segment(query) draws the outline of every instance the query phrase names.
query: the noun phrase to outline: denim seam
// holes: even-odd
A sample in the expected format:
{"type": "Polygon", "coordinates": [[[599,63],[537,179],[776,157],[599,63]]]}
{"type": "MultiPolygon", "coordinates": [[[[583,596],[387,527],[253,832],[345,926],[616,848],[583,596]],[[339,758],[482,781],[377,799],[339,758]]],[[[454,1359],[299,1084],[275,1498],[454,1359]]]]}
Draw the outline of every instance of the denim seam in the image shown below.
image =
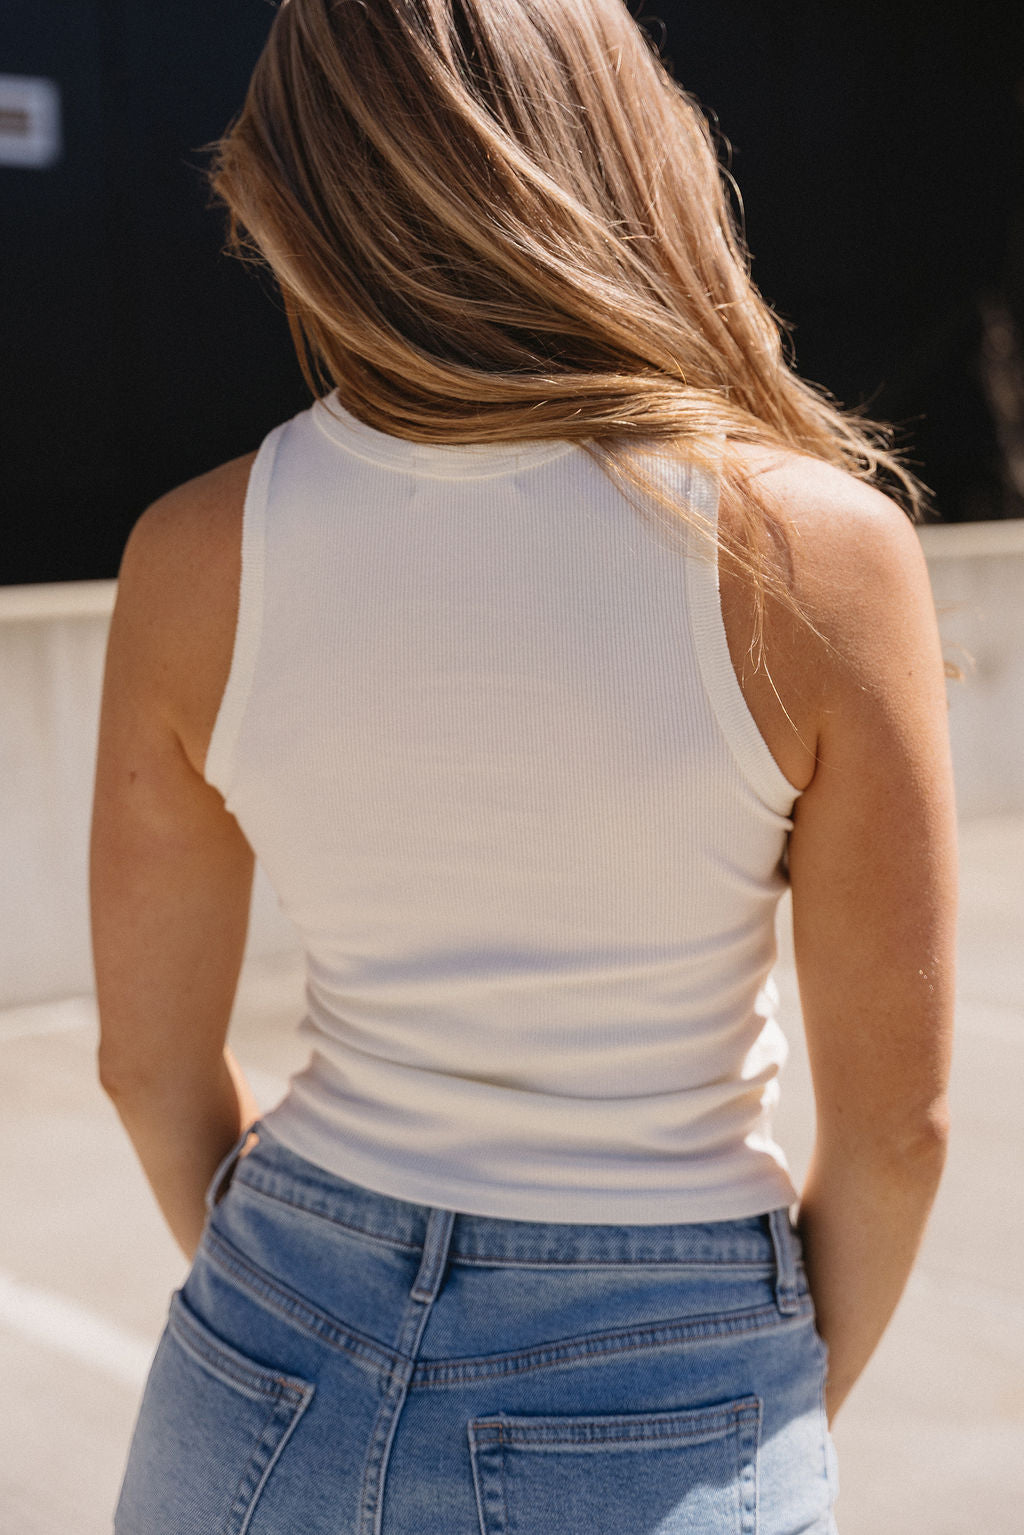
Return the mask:
{"type": "Polygon", "coordinates": [[[760,1491],[758,1471],[758,1453],[760,1446],[762,1422],[762,1401],[755,1397],[751,1413],[746,1417],[737,1419],[735,1428],[737,1444],[738,1469],[737,1482],[740,1500],[741,1535],[755,1535],[759,1527],[759,1511],[760,1491]]]}
{"type": "MultiPolygon", "coordinates": [[[[579,1359],[686,1342],[734,1336],[802,1322],[812,1309],[808,1301],[799,1315],[782,1318],[774,1305],[731,1314],[673,1323],[653,1324],[641,1329],[620,1330],[556,1342],[506,1354],[451,1361],[417,1361],[409,1386],[454,1385],[467,1380],[526,1373],[537,1368],[550,1368],[579,1359]]],[[[221,1238],[208,1230],[206,1239],[209,1260],[220,1267],[258,1299],[294,1325],[305,1328],[335,1348],[389,1371],[406,1362],[404,1355],[350,1331],[250,1265],[221,1238]]]]}
{"type": "Polygon", "coordinates": [[[510,1353],[447,1361],[418,1360],[409,1387],[456,1386],[470,1380],[525,1374],[541,1368],[555,1368],[578,1361],[687,1343],[716,1340],[800,1324],[809,1312],[795,1317],[782,1317],[774,1305],[751,1311],[681,1322],[665,1322],[638,1329],[622,1330],[553,1342],[510,1353]]]}
{"type": "Polygon", "coordinates": [[[395,1237],[388,1237],[339,1218],[328,1211],[321,1203],[291,1198],[267,1188],[260,1182],[254,1181],[251,1176],[236,1176],[235,1182],[238,1187],[245,1188],[262,1197],[323,1220],[342,1230],[386,1248],[407,1251],[416,1251],[422,1245],[413,1240],[408,1241],[395,1237]]]}
{"type": "Polygon", "coordinates": [[[472,1421],[475,1442],[484,1445],[499,1443],[511,1446],[537,1445],[576,1448],[582,1445],[614,1443],[695,1445],[724,1437],[735,1431],[738,1422],[757,1420],[759,1409],[756,1398],[747,1397],[732,1403],[710,1408],[683,1409],[673,1412],[601,1415],[583,1414],[565,1419],[510,1417],[479,1418],[472,1421]],[[579,1429],[583,1425],[595,1424],[598,1431],[581,1434],[579,1429]]]}
{"type": "Polygon", "coordinates": [[[280,1403],[275,1399],[270,1402],[268,1411],[248,1461],[244,1461],[234,1491],[225,1528],[236,1535],[242,1520],[248,1522],[253,1500],[253,1473],[265,1444],[270,1427],[280,1403]]]}
{"type": "MultiPolygon", "coordinates": [[[[506,1479],[499,1469],[497,1476],[488,1464],[494,1459],[494,1445],[478,1443],[472,1419],[466,1426],[480,1531],[494,1531],[496,1535],[505,1535],[509,1528],[509,1517],[507,1503],[506,1479]]],[[[503,1448],[503,1436],[500,1427],[497,1435],[499,1449],[503,1448]]]]}
{"type": "Polygon", "coordinates": [[[359,1500],[359,1535],[379,1529],[378,1518],[382,1505],[382,1495],[387,1473],[390,1453],[399,1416],[406,1401],[409,1370],[407,1362],[402,1369],[393,1369],[383,1390],[364,1458],[359,1500]]]}
{"type": "Polygon", "coordinates": [[[201,1362],[205,1364],[239,1388],[250,1391],[274,1404],[282,1400],[289,1406],[296,1407],[303,1403],[313,1388],[268,1370],[263,1370],[254,1364],[248,1367],[233,1359],[226,1351],[215,1348],[178,1308],[169,1319],[169,1327],[180,1343],[201,1362]]]}
{"type": "MultiPolygon", "coordinates": [[[[607,1259],[584,1257],[577,1260],[550,1260],[540,1256],[518,1258],[499,1252],[461,1251],[454,1241],[450,1253],[450,1262],[469,1266],[493,1266],[556,1269],[592,1268],[603,1269],[651,1267],[714,1273],[723,1271],[761,1275],[775,1271],[775,1258],[721,1258],[715,1254],[704,1259],[646,1258],[607,1259]]],[[[322,1202],[289,1197],[266,1186],[262,1178],[255,1178],[247,1171],[235,1175],[234,1184],[259,1196],[323,1220],[339,1229],[386,1248],[419,1252],[422,1242],[383,1235],[339,1218],[330,1212],[322,1202]]],[[[803,1268],[802,1261],[796,1260],[798,1274],[803,1268]]]]}
{"type": "Polygon", "coordinates": [[[467,1267],[493,1267],[555,1271],[571,1271],[575,1269],[620,1270],[634,1272],[645,1269],[670,1270],[677,1273],[711,1277],[715,1276],[765,1278],[774,1274],[774,1265],[770,1262],[720,1262],[709,1260],[705,1262],[667,1259],[583,1259],[575,1261],[553,1261],[540,1258],[524,1259],[482,1255],[466,1256],[453,1249],[451,1256],[451,1263],[467,1267]]]}
{"type": "Polygon", "coordinates": [[[267,1475],[277,1456],[278,1448],[269,1437],[272,1425],[282,1406],[281,1400],[275,1400],[271,1404],[249,1460],[243,1467],[237,1483],[229,1514],[226,1528],[233,1535],[243,1535],[250,1523],[259,1496],[266,1481],[267,1475]]]}
{"type": "Polygon", "coordinates": [[[310,1306],[303,1298],[255,1268],[220,1237],[208,1230],[206,1237],[206,1254],[210,1262],[238,1283],[256,1299],[291,1323],[312,1333],[328,1345],[389,1372],[402,1360],[402,1356],[378,1342],[344,1327],[336,1320],[310,1306]]]}
{"type": "Polygon", "coordinates": [[[239,1531],[239,1535],[246,1535],[258,1502],[273,1470],[313,1396],[313,1388],[311,1388],[291,1417],[268,1460],[258,1484],[255,1489],[245,1518],[239,1531]]]}

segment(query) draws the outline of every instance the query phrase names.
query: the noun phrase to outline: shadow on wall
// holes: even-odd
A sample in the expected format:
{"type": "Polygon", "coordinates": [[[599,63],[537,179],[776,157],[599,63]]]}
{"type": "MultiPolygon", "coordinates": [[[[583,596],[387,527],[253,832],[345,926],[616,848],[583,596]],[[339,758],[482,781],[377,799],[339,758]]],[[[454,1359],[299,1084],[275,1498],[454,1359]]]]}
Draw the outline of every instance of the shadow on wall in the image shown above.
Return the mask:
{"type": "MultiPolygon", "coordinates": [[[[112,581],[0,588],[0,763],[5,791],[0,807],[0,865],[6,874],[0,889],[0,1007],[91,993],[93,985],[87,918],[87,848],[98,711],[106,637],[116,584],[112,581]]],[[[920,530],[938,604],[946,657],[964,667],[965,681],[949,685],[954,764],[962,818],[1024,810],[1024,651],[1019,642],[1019,612],[1024,589],[1024,521],[928,527],[920,530]]],[[[258,871],[248,953],[266,955],[292,951],[296,939],[263,875],[258,871]]]]}

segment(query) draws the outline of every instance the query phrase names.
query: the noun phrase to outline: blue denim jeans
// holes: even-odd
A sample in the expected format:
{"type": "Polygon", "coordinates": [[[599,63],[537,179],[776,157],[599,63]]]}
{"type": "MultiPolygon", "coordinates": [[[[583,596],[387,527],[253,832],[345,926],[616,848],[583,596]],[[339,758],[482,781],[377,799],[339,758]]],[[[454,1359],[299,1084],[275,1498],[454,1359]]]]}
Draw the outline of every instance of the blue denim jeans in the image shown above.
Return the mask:
{"type": "Polygon", "coordinates": [[[172,1304],[141,1406],[115,1520],[121,1535],[508,1535],[831,1535],[836,1472],[823,1407],[825,1359],[788,1211],[709,1224],[630,1226],[535,1223],[462,1214],[396,1200],[345,1182],[297,1156],[264,1131],[254,1152],[225,1160],[207,1194],[210,1215],[194,1265],[172,1304]]]}

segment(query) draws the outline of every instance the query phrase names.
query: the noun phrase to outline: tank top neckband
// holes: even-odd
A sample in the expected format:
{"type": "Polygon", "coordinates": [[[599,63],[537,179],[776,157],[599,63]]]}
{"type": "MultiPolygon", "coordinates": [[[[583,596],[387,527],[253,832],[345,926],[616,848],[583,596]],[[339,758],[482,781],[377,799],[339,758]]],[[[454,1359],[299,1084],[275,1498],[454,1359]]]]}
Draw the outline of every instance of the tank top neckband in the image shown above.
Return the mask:
{"type": "Polygon", "coordinates": [[[489,478],[524,471],[553,461],[571,452],[575,444],[562,440],[528,440],[512,443],[449,444],[417,442],[384,433],[361,421],[342,406],[335,393],[315,402],[313,418],[318,428],[333,442],[356,457],[396,471],[437,479],[489,478]]]}

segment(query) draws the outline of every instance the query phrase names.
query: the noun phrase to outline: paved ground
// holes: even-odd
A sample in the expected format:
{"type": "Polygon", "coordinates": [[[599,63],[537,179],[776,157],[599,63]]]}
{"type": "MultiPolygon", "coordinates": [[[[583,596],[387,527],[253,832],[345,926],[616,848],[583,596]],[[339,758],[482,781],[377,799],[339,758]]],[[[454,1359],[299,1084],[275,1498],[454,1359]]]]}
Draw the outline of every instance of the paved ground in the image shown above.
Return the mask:
{"type": "MultiPolygon", "coordinates": [[[[946,1176],[918,1269],[888,1335],[836,1427],[842,1489],[839,1511],[842,1535],[1020,1535],[1024,1497],[1024,1210],[1019,1191],[1024,1152],[1024,817],[972,822],[964,828],[960,1031],[953,1092],[954,1134],[946,1176]]],[[[88,1001],[73,1002],[0,1013],[0,1165],[3,1169],[0,1321],[0,1535],[105,1535],[142,1380],[171,1289],[182,1277],[182,1261],[164,1232],[114,1116],[93,1081],[94,1014],[88,1001]]],[[[300,986],[292,962],[248,973],[240,995],[235,1040],[258,1094],[268,1106],[297,1060],[286,1022],[300,1006],[300,986]]],[[[786,1080],[781,1136],[800,1172],[811,1142],[811,1101],[790,965],[784,954],[779,973],[794,1049],[786,1080]]]]}

